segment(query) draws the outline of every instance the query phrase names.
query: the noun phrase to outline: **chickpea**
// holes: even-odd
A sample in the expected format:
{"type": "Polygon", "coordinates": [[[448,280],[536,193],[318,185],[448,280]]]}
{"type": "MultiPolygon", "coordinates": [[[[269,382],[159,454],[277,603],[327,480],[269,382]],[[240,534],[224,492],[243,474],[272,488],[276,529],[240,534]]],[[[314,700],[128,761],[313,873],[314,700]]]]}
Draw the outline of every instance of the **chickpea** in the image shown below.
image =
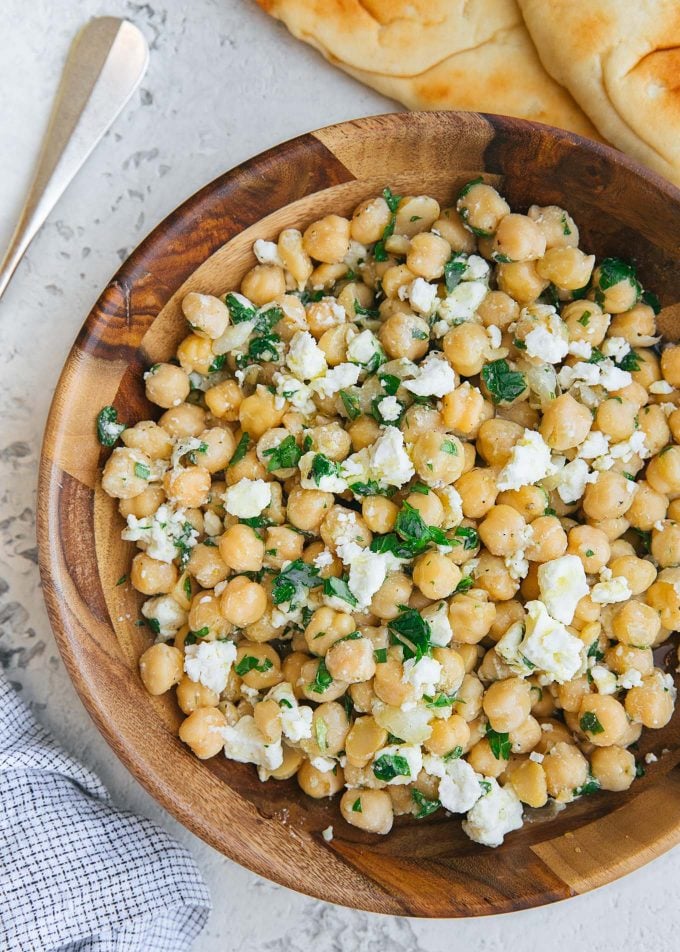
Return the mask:
{"type": "Polygon", "coordinates": [[[184,675],[178,684],[176,693],[178,704],[182,711],[188,715],[200,708],[212,707],[213,708],[217,706],[219,699],[219,695],[214,691],[204,686],[203,684],[192,681],[187,675],[184,675]]]}
{"type": "Polygon", "coordinates": [[[179,735],[181,741],[189,746],[194,754],[201,760],[213,757],[223,749],[224,741],[222,734],[222,729],[227,726],[227,720],[224,714],[216,707],[205,706],[197,708],[180,724],[179,735]]]}
{"type": "Polygon", "coordinates": [[[264,614],[267,607],[267,598],[265,590],[259,583],[252,581],[244,576],[236,576],[229,581],[221,594],[220,609],[224,617],[232,624],[239,628],[243,628],[258,621],[264,614]]]}
{"type": "Polygon", "coordinates": [[[466,644],[477,644],[487,635],[495,617],[496,611],[495,605],[488,601],[487,593],[480,590],[471,589],[470,592],[454,594],[449,604],[449,622],[453,631],[454,641],[466,644]]]}
{"type": "Polygon", "coordinates": [[[350,824],[368,832],[380,834],[388,834],[393,826],[393,810],[391,797],[387,791],[374,789],[350,789],[345,792],[340,801],[340,810],[344,819],[350,824]]]}
{"type": "Polygon", "coordinates": [[[282,231],[279,236],[277,246],[279,256],[284,266],[294,279],[299,289],[304,287],[313,270],[313,265],[309,256],[304,247],[301,233],[297,229],[289,228],[282,231]]]}
{"type": "Polygon", "coordinates": [[[456,481],[463,472],[464,460],[462,442],[456,436],[433,432],[420,435],[413,445],[412,460],[418,474],[424,483],[430,485],[434,483],[443,484],[449,484],[456,481]]]}
{"type": "Polygon", "coordinates": [[[600,572],[608,563],[611,552],[610,543],[604,532],[587,525],[579,525],[569,530],[567,554],[575,555],[579,557],[587,574],[594,574],[600,572]]]}
{"type": "Polygon", "coordinates": [[[429,325],[423,318],[412,314],[396,313],[389,317],[381,324],[379,332],[379,340],[388,356],[393,359],[402,358],[407,358],[411,360],[420,360],[427,352],[429,344],[429,325]]]}
{"type": "Polygon", "coordinates": [[[315,799],[331,797],[343,788],[345,780],[342,768],[338,765],[332,770],[323,772],[312,766],[310,762],[306,760],[301,763],[296,776],[299,785],[305,794],[315,799]]]}
{"type": "MultiPolygon", "coordinates": [[[[540,229],[531,219],[524,215],[511,213],[502,218],[498,224],[492,245],[493,255],[498,261],[527,261],[541,258],[545,254],[546,244],[545,237],[540,229]]],[[[541,274],[540,263],[537,270],[541,274]]],[[[541,275],[551,280],[549,275],[541,275]]]]}
{"type": "Polygon", "coordinates": [[[161,642],[150,646],[141,656],[139,660],[140,676],[148,693],[155,696],[163,694],[180,681],[183,675],[183,653],[176,648],[161,642]]]}
{"type": "Polygon", "coordinates": [[[656,317],[652,308],[648,304],[639,303],[624,312],[613,314],[610,329],[610,335],[622,337],[634,348],[648,343],[647,338],[656,336],[656,317]]]}
{"type": "Polygon", "coordinates": [[[200,406],[184,403],[168,409],[161,417],[159,423],[173,439],[180,439],[198,436],[206,427],[206,413],[200,406]]]}
{"type": "Polygon", "coordinates": [[[145,389],[147,398],[153,403],[164,408],[177,406],[185,400],[190,391],[190,385],[187,373],[183,369],[172,364],[160,363],[153,366],[145,375],[145,389]]]}
{"type": "Polygon", "coordinates": [[[538,274],[535,261],[523,261],[497,265],[497,281],[498,289],[513,298],[519,305],[524,306],[534,303],[550,283],[538,274]]]}
{"type": "Polygon", "coordinates": [[[332,645],[355,630],[354,622],[351,616],[325,606],[316,610],[312,616],[305,630],[305,640],[309,651],[313,654],[319,656],[325,656],[332,645]]]}
{"type": "Polygon", "coordinates": [[[565,305],[561,312],[561,316],[567,327],[570,340],[574,340],[589,343],[593,346],[599,346],[604,339],[609,325],[609,318],[596,303],[588,300],[576,300],[565,305]]]}
{"type": "Polygon", "coordinates": [[[309,225],[303,234],[302,242],[304,250],[312,259],[331,264],[342,261],[349,249],[350,231],[350,222],[346,219],[334,214],[330,214],[309,225]]]}
{"type": "Polygon", "coordinates": [[[219,298],[212,295],[190,292],[182,300],[182,312],[196,334],[211,339],[215,339],[221,337],[229,322],[229,312],[224,302],[219,298]]]}
{"type": "Polygon", "coordinates": [[[130,514],[134,515],[138,518],[143,518],[153,515],[166,498],[161,486],[151,485],[140,493],[132,498],[120,499],[119,506],[119,512],[125,519],[130,514]]]}
{"type": "Polygon", "coordinates": [[[629,751],[617,746],[600,747],[593,751],[591,757],[591,773],[602,789],[612,791],[620,792],[629,788],[636,776],[636,765],[634,756],[629,751]]]}
{"type": "Polygon", "coordinates": [[[402,287],[406,287],[415,279],[416,275],[410,270],[406,264],[390,266],[384,273],[381,284],[386,297],[396,299],[399,291],[402,287]]]}
{"type": "Polygon", "coordinates": [[[447,359],[455,371],[460,375],[469,377],[479,374],[488,358],[489,344],[489,339],[483,325],[467,322],[456,326],[447,332],[442,342],[444,353],[447,359]]]}
{"type": "Polygon", "coordinates": [[[628,310],[636,304],[640,295],[640,287],[632,274],[619,277],[610,267],[611,259],[607,259],[593,271],[592,284],[598,296],[598,301],[606,313],[617,314],[628,310]]]}
{"type": "Polygon", "coordinates": [[[486,591],[492,601],[497,602],[512,599],[519,587],[519,581],[512,577],[503,559],[488,552],[482,551],[478,558],[478,562],[475,572],[475,586],[486,591]]]}
{"type": "Polygon", "coordinates": [[[289,522],[298,529],[309,532],[317,533],[325,516],[333,504],[334,497],[332,493],[323,492],[319,490],[310,490],[297,487],[289,494],[286,511],[289,522]]]}
{"type": "Polygon", "coordinates": [[[457,565],[453,564],[444,554],[436,551],[431,551],[423,554],[415,560],[413,570],[413,581],[427,598],[434,600],[444,598],[453,593],[461,578],[461,572],[457,565]]]}
{"type": "Polygon", "coordinates": [[[329,672],[335,680],[343,681],[349,684],[366,681],[373,677],[376,668],[373,652],[373,643],[368,639],[363,637],[353,640],[342,640],[337,642],[329,648],[326,657],[326,664],[329,672]]]}
{"type": "Polygon", "coordinates": [[[520,800],[530,806],[536,808],[544,806],[547,802],[548,796],[546,775],[542,765],[528,759],[520,762],[517,766],[512,768],[509,776],[511,785],[520,800]]]}
{"type": "Polygon", "coordinates": [[[451,247],[445,239],[430,232],[422,232],[412,237],[406,260],[407,266],[412,273],[431,281],[442,277],[444,272],[444,266],[451,256],[451,247]]]}
{"type": "Polygon", "coordinates": [[[486,401],[479,390],[466,381],[464,384],[452,391],[443,398],[441,416],[446,427],[458,435],[473,439],[477,437],[481,424],[493,415],[493,406],[486,401]]]}
{"type": "Polygon", "coordinates": [[[510,324],[514,323],[519,319],[520,309],[518,303],[505,292],[492,290],[488,292],[478,307],[476,312],[485,327],[496,326],[505,331],[510,324]]]}
{"type": "Polygon", "coordinates": [[[262,567],[265,550],[265,544],[251,527],[241,524],[236,524],[229,527],[219,540],[219,552],[225,564],[236,572],[259,571],[262,567]]]}
{"type": "Polygon", "coordinates": [[[333,757],[339,754],[344,748],[350,725],[344,707],[338,702],[326,702],[320,704],[314,711],[312,726],[312,737],[316,739],[303,741],[303,747],[314,756],[328,756],[333,757]]]}
{"type": "Polygon", "coordinates": [[[589,408],[577,402],[569,393],[564,393],[551,402],[545,409],[540,426],[540,432],[544,440],[552,449],[561,451],[578,446],[583,442],[591,429],[592,419],[589,408]]]}
{"type": "MultiPolygon", "coordinates": [[[[512,752],[515,754],[529,753],[534,749],[541,739],[542,735],[542,729],[535,717],[529,715],[524,722],[517,727],[509,732],[509,739],[512,744],[512,752]]],[[[530,696],[533,704],[533,692],[531,686],[529,686],[530,696]]]]}
{"type": "Polygon", "coordinates": [[[143,493],[149,486],[148,479],[151,473],[152,461],[146,454],[136,449],[130,449],[126,447],[116,447],[105,464],[102,476],[102,488],[110,496],[120,499],[131,499],[143,493]]]}
{"type": "Polygon", "coordinates": [[[389,620],[397,617],[400,612],[399,605],[407,604],[411,597],[413,586],[410,578],[402,573],[396,572],[389,575],[372,598],[369,611],[380,619],[389,620]]]}
{"type": "Polygon", "coordinates": [[[526,523],[521,514],[511,507],[504,505],[495,505],[489,511],[479,526],[479,535],[486,548],[495,556],[509,556],[522,547],[522,543],[526,528],[526,523]]]}
{"type": "Polygon", "coordinates": [[[605,664],[617,674],[623,674],[628,670],[632,668],[638,671],[643,677],[649,675],[653,672],[654,663],[652,651],[648,648],[643,649],[621,644],[617,644],[608,648],[605,653],[605,664]]]}
{"type": "Polygon", "coordinates": [[[240,665],[244,658],[254,658],[257,665],[241,675],[244,684],[251,688],[258,690],[272,687],[282,681],[281,663],[279,655],[274,648],[267,644],[261,644],[241,642],[237,647],[237,655],[234,669],[238,674],[240,665]]]}
{"type": "Polygon", "coordinates": [[[623,516],[631,505],[633,496],[628,489],[628,480],[621,474],[611,471],[600,472],[596,482],[587,485],[583,500],[583,510],[588,518],[599,521],[610,518],[617,518],[623,516]]]}
{"type": "Polygon", "coordinates": [[[578,721],[580,728],[591,743],[598,747],[605,747],[619,742],[627,727],[626,712],[623,705],[611,695],[589,694],[582,699],[578,712],[578,721]]]}
{"type": "Polygon", "coordinates": [[[567,290],[575,290],[583,287],[588,284],[595,262],[595,256],[586,254],[576,247],[558,247],[547,250],[544,256],[537,264],[537,270],[539,274],[560,289],[567,290]]]}
{"type": "Polygon", "coordinates": [[[625,700],[625,713],[633,720],[648,728],[659,729],[665,726],[669,721],[673,713],[675,692],[672,688],[672,679],[656,668],[653,673],[643,678],[642,685],[631,689],[627,693],[625,700]]]}
{"type": "Polygon", "coordinates": [[[350,225],[351,238],[363,244],[369,244],[382,238],[383,233],[391,218],[391,212],[384,198],[380,196],[365,200],[358,205],[353,213],[350,225]]]}
{"type": "Polygon", "coordinates": [[[529,716],[531,708],[531,694],[529,685],[520,678],[513,677],[505,680],[494,682],[487,689],[483,699],[483,709],[493,729],[499,732],[506,732],[517,729],[529,716]]]}
{"type": "Polygon", "coordinates": [[[376,723],[372,716],[357,717],[346,736],[345,750],[348,762],[357,767],[364,767],[372,760],[376,751],[385,746],[387,739],[387,731],[376,723]]]}
{"type": "Polygon", "coordinates": [[[505,770],[508,765],[508,760],[501,756],[498,757],[492,752],[489,741],[485,736],[472,746],[467,754],[467,761],[474,770],[485,776],[497,778],[505,770]]]}
{"type": "Polygon", "coordinates": [[[441,210],[440,217],[433,222],[432,229],[441,235],[449,244],[454,252],[458,253],[463,252],[470,254],[476,250],[476,244],[475,239],[471,233],[465,226],[460,216],[454,207],[441,210]]]}
{"type": "Polygon", "coordinates": [[[484,237],[490,237],[495,233],[502,219],[510,213],[510,209],[507,203],[492,186],[480,182],[469,183],[461,191],[456,204],[456,208],[466,226],[475,234],[484,237]]]}
{"type": "Polygon", "coordinates": [[[626,513],[626,517],[632,526],[643,531],[651,531],[656,523],[665,519],[668,503],[668,497],[664,494],[653,489],[647,481],[641,479],[637,484],[637,490],[634,495],[632,503],[626,513]]]}
{"type": "Polygon", "coordinates": [[[327,547],[334,552],[337,544],[341,542],[352,541],[362,547],[368,546],[372,540],[372,534],[362,517],[355,512],[337,504],[329,509],[320,526],[320,535],[327,547]]]}
{"type": "Polygon", "coordinates": [[[476,443],[477,451],[488,464],[493,467],[503,467],[507,462],[514,446],[524,433],[524,427],[516,423],[496,417],[486,421],[481,425],[476,443]]]}
{"type": "Polygon", "coordinates": [[[346,692],[348,684],[342,681],[333,680],[324,688],[323,682],[319,683],[318,674],[323,658],[315,658],[306,662],[301,668],[301,689],[305,698],[320,703],[336,700],[346,692]]]}
{"type": "MultiPolygon", "coordinates": [[[[455,487],[461,497],[463,514],[466,518],[479,519],[485,516],[494,506],[498,493],[494,472],[487,468],[471,469],[456,481],[455,487]]],[[[545,497],[543,497],[543,509],[545,506],[545,497]]]]}
{"type": "Polygon", "coordinates": [[[166,431],[155,423],[151,421],[140,421],[135,426],[126,428],[121,435],[121,440],[126,447],[139,450],[153,460],[169,458],[172,452],[173,444],[166,431]]]}
{"type": "Polygon", "coordinates": [[[644,434],[647,447],[652,456],[662,451],[671,438],[671,430],[666,420],[665,414],[660,406],[654,404],[640,408],[638,416],[640,429],[644,434]]]}
{"type": "Polygon", "coordinates": [[[399,510],[395,503],[382,496],[368,496],[363,499],[362,506],[362,516],[368,527],[372,532],[383,534],[390,532],[394,526],[399,510]]]}
{"type": "Polygon", "coordinates": [[[304,537],[298,532],[285,525],[269,527],[266,531],[265,552],[267,565],[279,569],[283,568],[284,563],[302,558],[304,543],[304,537]]]}
{"type": "Polygon", "coordinates": [[[178,578],[178,572],[176,566],[172,563],[163,562],[152,558],[143,552],[139,552],[133,559],[130,575],[130,581],[135,589],[145,595],[151,595],[166,594],[172,590],[178,578]]]}
{"type": "Polygon", "coordinates": [[[374,443],[379,437],[381,432],[380,427],[376,420],[372,417],[362,415],[348,425],[347,431],[352,442],[352,447],[354,451],[358,451],[374,443]]]}
{"type": "Polygon", "coordinates": [[[536,205],[531,205],[527,213],[529,218],[533,220],[540,229],[546,240],[547,249],[556,248],[577,247],[579,243],[579,233],[578,228],[568,212],[558,206],[553,205],[541,207],[536,205]]]}
{"type": "Polygon", "coordinates": [[[612,632],[614,636],[621,644],[644,648],[652,646],[660,630],[661,624],[657,612],[650,606],[635,600],[629,600],[616,609],[612,622],[612,632]]]}
{"type": "Polygon", "coordinates": [[[285,406],[279,407],[278,398],[263,387],[259,387],[254,394],[244,398],[239,407],[239,420],[242,430],[250,435],[252,439],[258,440],[265,432],[279,426],[285,412],[285,406]]]}
{"type": "Polygon", "coordinates": [[[545,756],[542,766],[545,774],[547,791],[550,796],[561,802],[567,802],[573,799],[574,791],[580,787],[586,782],[588,774],[588,761],[573,743],[559,741],[553,745],[545,756]]]}

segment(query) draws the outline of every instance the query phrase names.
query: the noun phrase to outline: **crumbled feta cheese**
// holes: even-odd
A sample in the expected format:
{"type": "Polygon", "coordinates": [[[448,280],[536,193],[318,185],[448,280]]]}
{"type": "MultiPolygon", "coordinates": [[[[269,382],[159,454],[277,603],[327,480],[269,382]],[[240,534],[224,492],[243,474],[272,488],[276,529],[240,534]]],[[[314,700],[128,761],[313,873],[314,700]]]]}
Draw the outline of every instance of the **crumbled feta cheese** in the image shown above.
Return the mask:
{"type": "Polygon", "coordinates": [[[416,780],[419,773],[422,768],[423,764],[422,752],[420,746],[409,744],[403,744],[401,745],[391,745],[380,749],[374,755],[373,764],[386,754],[389,757],[399,757],[404,759],[408,766],[409,772],[409,776],[399,775],[388,781],[388,785],[399,785],[408,784],[416,780]]]}
{"type": "Polygon", "coordinates": [[[563,502],[568,503],[576,502],[583,496],[587,484],[595,482],[597,478],[597,473],[591,473],[585,460],[577,458],[564,466],[554,477],[557,483],[557,491],[563,502]]]}
{"type": "Polygon", "coordinates": [[[581,559],[575,555],[565,555],[541,564],[538,569],[538,582],[542,601],[551,617],[567,625],[571,624],[578,601],[590,591],[581,559]]]}
{"type": "Polygon", "coordinates": [[[352,270],[356,271],[360,264],[364,262],[368,255],[368,250],[365,245],[353,239],[350,239],[348,251],[343,260],[344,263],[352,270]]]}
{"type": "Polygon", "coordinates": [[[275,265],[280,267],[284,266],[279,254],[277,244],[274,242],[258,239],[254,242],[253,251],[259,263],[265,265],[275,265]]]}
{"type": "Polygon", "coordinates": [[[591,431],[579,448],[578,456],[583,459],[594,459],[608,453],[609,449],[609,438],[603,433],[599,431],[591,431]]]}
{"type": "Polygon", "coordinates": [[[500,348],[502,341],[502,333],[500,328],[495,325],[489,325],[486,329],[490,347],[494,350],[500,348]]]}
{"type": "Polygon", "coordinates": [[[164,641],[175,637],[180,628],[187,622],[187,612],[169,595],[163,595],[146,600],[141,609],[142,615],[148,619],[154,619],[158,625],[156,641],[164,641]]]}
{"type": "Polygon", "coordinates": [[[654,753],[650,752],[645,755],[644,759],[646,764],[650,764],[658,762],[658,757],[654,753]]]}
{"type": "Polygon", "coordinates": [[[598,693],[608,695],[615,693],[617,689],[617,680],[616,675],[607,668],[601,665],[595,665],[590,670],[590,675],[597,688],[598,693]]]}
{"type": "Polygon", "coordinates": [[[442,523],[442,528],[447,529],[457,527],[463,521],[462,498],[454,486],[449,485],[437,488],[437,494],[444,508],[444,515],[442,523]]]}
{"type": "Polygon", "coordinates": [[[315,392],[319,393],[323,397],[330,397],[342,390],[357,383],[362,369],[354,363],[342,363],[328,370],[324,376],[315,378],[310,384],[310,388],[315,392]]]}
{"type": "Polygon", "coordinates": [[[316,412],[316,407],[313,401],[313,393],[309,386],[302,381],[291,375],[282,373],[276,373],[273,377],[273,383],[276,388],[277,394],[287,400],[297,409],[301,411],[304,415],[308,416],[316,412]]]}
{"type": "Polygon", "coordinates": [[[415,379],[403,382],[404,388],[419,396],[435,396],[441,398],[454,390],[456,381],[454,371],[444,356],[434,351],[428,355],[418,367],[415,379]]]}
{"type": "Polygon", "coordinates": [[[428,606],[428,609],[423,614],[430,626],[430,643],[435,646],[440,647],[445,647],[449,645],[453,637],[453,633],[448,616],[448,604],[443,601],[434,606],[428,606]]]}
{"type": "Polygon", "coordinates": [[[604,340],[601,347],[601,350],[605,357],[611,358],[618,363],[630,352],[630,344],[623,337],[611,337],[604,340]]]}
{"type": "Polygon", "coordinates": [[[649,385],[649,392],[655,394],[666,395],[674,392],[674,387],[664,380],[658,380],[660,381],[655,381],[649,385]]]}
{"type": "Polygon", "coordinates": [[[642,676],[639,670],[634,668],[628,668],[618,678],[618,687],[623,689],[628,690],[634,687],[638,687],[642,685],[642,676]]]}
{"type": "Polygon", "coordinates": [[[224,740],[224,753],[227,758],[242,763],[251,763],[270,771],[278,768],[283,763],[283,753],[281,741],[268,744],[256,725],[252,715],[245,715],[234,725],[221,728],[221,732],[224,740]]]}
{"type": "Polygon", "coordinates": [[[222,497],[224,501],[226,511],[238,518],[256,518],[271,502],[271,484],[261,479],[254,480],[247,478],[242,478],[239,482],[227,488],[222,497]]]}
{"type": "Polygon", "coordinates": [[[392,396],[387,396],[378,401],[377,408],[379,413],[383,420],[390,422],[398,420],[402,412],[402,407],[396,397],[392,396]]]}
{"type": "Polygon", "coordinates": [[[527,614],[525,636],[519,647],[522,656],[547,675],[553,681],[564,683],[572,679],[581,667],[584,646],[580,639],[570,634],[563,624],[550,617],[542,601],[534,600],[526,603],[525,607],[527,614]]]}
{"type": "MultiPolygon", "coordinates": [[[[462,275],[462,281],[478,281],[488,279],[490,272],[490,267],[487,261],[479,255],[472,254],[467,258],[465,270],[462,275]]],[[[458,255],[455,260],[461,260],[464,256],[458,255]]]]}
{"type": "Polygon", "coordinates": [[[237,653],[235,644],[230,641],[201,641],[197,643],[185,646],[184,670],[191,680],[201,684],[218,694],[224,690],[237,653]]]}
{"type": "Polygon", "coordinates": [[[219,515],[212,510],[206,510],[204,513],[204,529],[206,534],[211,537],[217,536],[221,534],[224,528],[223,522],[219,515]]]}
{"type": "Polygon", "coordinates": [[[404,661],[402,679],[403,683],[410,684],[415,690],[416,694],[420,699],[424,694],[431,695],[436,694],[436,687],[441,677],[442,671],[442,665],[433,658],[425,656],[417,660],[413,658],[404,661]]]}
{"type": "Polygon", "coordinates": [[[529,571],[529,563],[525,556],[525,550],[521,549],[504,559],[505,565],[511,578],[517,581],[526,578],[529,571]]]}
{"type": "Polygon", "coordinates": [[[518,675],[528,675],[532,669],[520,652],[520,647],[524,634],[524,626],[521,621],[517,621],[508,627],[496,644],[495,649],[497,655],[518,675]]]}
{"type": "Polygon", "coordinates": [[[302,456],[299,462],[300,476],[300,486],[304,489],[318,489],[324,492],[341,493],[347,489],[347,482],[343,477],[335,473],[326,475],[316,476],[311,475],[312,466],[317,455],[316,451],[310,451],[302,456]]]}
{"type": "Polygon", "coordinates": [[[591,600],[597,604],[612,604],[626,601],[632,597],[632,593],[627,579],[623,576],[617,576],[609,580],[600,582],[594,585],[591,591],[591,600]]]}
{"type": "Polygon", "coordinates": [[[586,341],[573,340],[569,344],[569,354],[580,357],[587,361],[592,357],[592,345],[586,341]]]}
{"type": "Polygon", "coordinates": [[[131,514],[127,516],[127,529],[122,531],[121,538],[126,541],[141,541],[145,546],[145,550],[150,557],[165,562],[171,562],[178,554],[178,543],[184,548],[194,547],[199,534],[186,520],[184,509],[172,510],[168,504],[162,504],[152,516],[138,518],[131,514]]]}
{"type": "Polygon", "coordinates": [[[321,834],[324,841],[329,842],[333,841],[333,827],[334,826],[330,825],[323,830],[322,830],[321,834]]]}
{"type": "Polygon", "coordinates": [[[301,380],[312,380],[324,374],[328,368],[324,352],[318,346],[313,336],[307,331],[297,331],[289,343],[289,351],[286,357],[286,364],[294,376],[301,380]]]}
{"type": "Polygon", "coordinates": [[[598,365],[584,362],[578,362],[572,366],[566,365],[562,367],[558,375],[558,381],[562,390],[567,390],[579,381],[591,386],[595,386],[599,383],[600,373],[598,369],[598,365]]]}
{"type": "Polygon", "coordinates": [[[403,434],[397,427],[388,426],[374,444],[357,452],[346,459],[342,465],[343,473],[349,485],[358,482],[376,481],[381,489],[393,485],[399,487],[410,480],[416,472],[405,449],[403,434]]]}
{"type": "Polygon", "coordinates": [[[271,688],[265,696],[265,700],[274,700],[280,707],[281,728],[284,736],[293,743],[310,738],[312,734],[312,722],[313,712],[311,708],[305,705],[300,705],[295,695],[291,683],[283,681],[271,688]]]}
{"type": "Polygon", "coordinates": [[[443,807],[451,813],[465,813],[472,808],[482,795],[482,789],[480,785],[481,775],[477,774],[468,762],[460,758],[446,761],[441,757],[434,755],[426,755],[423,760],[424,769],[429,774],[440,778],[438,793],[438,797],[443,807]]]}
{"type": "Polygon", "coordinates": [[[451,326],[472,320],[479,306],[486,296],[489,290],[487,284],[482,281],[462,281],[438,304],[437,313],[440,319],[433,327],[433,331],[436,337],[443,337],[451,326]]]}
{"type": "Polygon", "coordinates": [[[383,356],[383,352],[378,340],[370,330],[366,329],[361,332],[352,338],[347,347],[347,356],[349,361],[355,363],[365,366],[375,359],[376,355],[383,356]]]}
{"type": "Polygon", "coordinates": [[[408,287],[407,294],[414,311],[419,312],[424,315],[429,315],[437,299],[437,284],[430,284],[421,277],[417,277],[408,287]]]}
{"type": "Polygon", "coordinates": [[[325,549],[317,555],[313,560],[314,565],[321,570],[322,569],[329,566],[333,563],[333,556],[331,552],[325,549]]]}
{"type": "Polygon", "coordinates": [[[388,572],[400,568],[401,563],[390,553],[374,553],[368,548],[362,548],[353,541],[336,544],[337,551],[344,564],[349,567],[348,586],[351,592],[357,600],[357,610],[365,610],[369,605],[374,595],[381,587],[384,582],[388,572]]]}
{"type": "Polygon", "coordinates": [[[481,796],[470,810],[462,824],[463,830],[473,841],[489,847],[496,847],[501,845],[506,834],[521,827],[523,823],[523,809],[522,804],[511,786],[501,787],[494,778],[485,778],[484,783],[490,785],[490,789],[481,796]]]}
{"type": "Polygon", "coordinates": [[[675,702],[677,695],[677,689],[673,677],[670,673],[665,673],[657,669],[654,673],[654,677],[658,685],[665,691],[671,694],[673,702],[675,702]]]}
{"type": "Polygon", "coordinates": [[[534,762],[539,764],[543,762],[545,755],[536,751],[532,751],[529,755],[529,759],[534,762]]]}
{"type": "Polygon", "coordinates": [[[497,486],[500,491],[520,489],[523,485],[530,485],[556,472],[556,468],[551,461],[550,449],[538,432],[526,429],[523,435],[514,446],[511,452],[509,460],[499,473],[497,479],[497,486]]]}
{"type": "Polygon", "coordinates": [[[608,391],[615,391],[629,386],[632,381],[632,376],[630,372],[618,368],[610,359],[601,362],[597,365],[600,372],[599,384],[608,391]]]}
{"type": "Polygon", "coordinates": [[[312,756],[310,760],[311,765],[321,773],[327,773],[332,771],[336,766],[336,762],[334,759],[322,756],[312,756]]]}
{"type": "Polygon", "coordinates": [[[540,324],[533,328],[525,337],[526,352],[529,356],[539,358],[547,363],[554,364],[560,363],[569,351],[569,343],[565,324],[552,308],[552,312],[547,317],[548,326],[540,324]]]}

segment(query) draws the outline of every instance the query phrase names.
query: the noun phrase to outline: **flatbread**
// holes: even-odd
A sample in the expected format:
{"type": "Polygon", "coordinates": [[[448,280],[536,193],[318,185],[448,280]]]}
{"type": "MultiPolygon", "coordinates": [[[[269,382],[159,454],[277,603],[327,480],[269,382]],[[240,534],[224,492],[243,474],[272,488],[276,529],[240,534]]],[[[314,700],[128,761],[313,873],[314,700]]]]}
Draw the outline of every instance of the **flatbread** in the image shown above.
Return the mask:
{"type": "Polygon", "coordinates": [[[516,0],[256,0],[263,9],[284,22],[292,34],[317,48],[328,60],[370,86],[414,109],[457,109],[494,112],[548,123],[597,139],[597,131],[566,90],[553,81],[542,66],[521,17],[516,0]]]}
{"type": "Polygon", "coordinates": [[[568,89],[605,138],[680,186],[680,2],[676,0],[549,0],[518,0],[526,23],[545,67],[556,80],[568,89]]]}

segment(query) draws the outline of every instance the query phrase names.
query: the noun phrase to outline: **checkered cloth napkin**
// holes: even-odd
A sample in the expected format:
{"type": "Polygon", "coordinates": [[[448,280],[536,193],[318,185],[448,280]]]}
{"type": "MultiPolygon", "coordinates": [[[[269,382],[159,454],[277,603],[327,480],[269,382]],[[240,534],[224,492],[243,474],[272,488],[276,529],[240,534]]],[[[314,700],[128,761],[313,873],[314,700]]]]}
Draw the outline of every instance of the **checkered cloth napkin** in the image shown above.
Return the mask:
{"type": "Polygon", "coordinates": [[[186,850],[153,822],[115,809],[99,779],[63,751],[37,721],[0,673],[0,950],[11,952],[186,952],[205,924],[211,908],[209,894],[196,865],[186,850]]]}

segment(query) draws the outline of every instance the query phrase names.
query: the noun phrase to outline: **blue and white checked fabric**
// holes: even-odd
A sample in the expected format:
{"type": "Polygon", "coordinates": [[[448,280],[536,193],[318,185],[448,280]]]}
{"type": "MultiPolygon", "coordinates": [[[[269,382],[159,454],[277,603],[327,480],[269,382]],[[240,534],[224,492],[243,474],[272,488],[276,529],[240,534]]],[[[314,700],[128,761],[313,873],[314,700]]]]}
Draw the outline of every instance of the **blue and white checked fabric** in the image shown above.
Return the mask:
{"type": "Polygon", "coordinates": [[[4,952],[187,952],[207,921],[211,906],[208,890],[189,853],[153,822],[115,809],[99,779],[61,749],[39,723],[0,673],[0,949],[4,952]]]}

